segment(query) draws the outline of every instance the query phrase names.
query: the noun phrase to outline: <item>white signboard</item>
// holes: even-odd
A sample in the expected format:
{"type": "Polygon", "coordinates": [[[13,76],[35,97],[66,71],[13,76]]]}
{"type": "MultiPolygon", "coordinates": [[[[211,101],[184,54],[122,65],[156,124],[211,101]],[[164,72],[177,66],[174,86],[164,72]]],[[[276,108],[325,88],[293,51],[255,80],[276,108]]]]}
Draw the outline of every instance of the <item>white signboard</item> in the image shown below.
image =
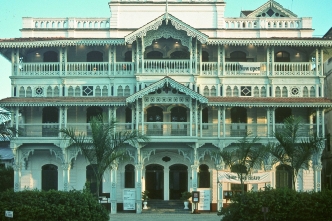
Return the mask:
{"type": "Polygon", "coordinates": [[[5,217],[13,218],[13,211],[5,211],[5,217]]]}
{"type": "Polygon", "coordinates": [[[239,72],[241,73],[258,74],[261,72],[261,64],[258,62],[239,62],[239,72]]]}
{"type": "Polygon", "coordinates": [[[198,204],[198,210],[210,210],[211,194],[211,193],[210,189],[198,189],[198,190],[200,193],[200,200],[198,204]]]}
{"type": "Polygon", "coordinates": [[[135,196],[136,192],[135,189],[124,189],[123,192],[123,210],[135,210],[135,196]]]}
{"type": "MultiPolygon", "coordinates": [[[[251,184],[264,183],[268,183],[271,181],[270,178],[270,173],[268,172],[264,172],[260,173],[253,173],[248,176],[244,181],[245,184],[251,184]]],[[[218,178],[219,182],[223,182],[239,184],[241,183],[239,177],[237,173],[227,172],[219,172],[218,178]]]]}

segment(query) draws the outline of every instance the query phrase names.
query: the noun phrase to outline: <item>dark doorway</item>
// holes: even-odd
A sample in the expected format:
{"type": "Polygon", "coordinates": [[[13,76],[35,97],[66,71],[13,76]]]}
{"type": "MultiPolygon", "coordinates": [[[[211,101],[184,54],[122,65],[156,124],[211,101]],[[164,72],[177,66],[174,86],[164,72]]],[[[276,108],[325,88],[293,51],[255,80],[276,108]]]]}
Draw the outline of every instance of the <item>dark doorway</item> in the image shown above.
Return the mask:
{"type": "Polygon", "coordinates": [[[43,56],[43,62],[58,62],[58,53],[54,51],[48,51],[44,53],[43,56]]]}
{"type": "Polygon", "coordinates": [[[182,122],[187,122],[187,109],[183,107],[179,106],[171,109],[171,113],[172,129],[171,133],[174,135],[183,136],[187,134],[187,125],[184,123],[182,122]]]}
{"type": "MultiPolygon", "coordinates": [[[[97,195],[97,178],[95,173],[93,169],[93,167],[96,167],[96,165],[88,165],[86,168],[86,184],[90,190],[90,191],[93,195],[97,195]]],[[[100,182],[99,187],[99,194],[103,193],[102,192],[102,182],[100,182]]]]}
{"type": "Polygon", "coordinates": [[[241,51],[235,51],[231,53],[230,52],[230,57],[229,61],[234,62],[246,62],[247,60],[246,55],[247,54],[241,51]]]}
{"type": "Polygon", "coordinates": [[[287,188],[291,189],[292,187],[292,175],[291,173],[293,172],[291,167],[287,165],[283,164],[278,166],[277,165],[276,172],[276,188],[287,188]]]}
{"type": "Polygon", "coordinates": [[[42,190],[48,191],[49,190],[58,190],[58,167],[55,165],[51,164],[47,164],[43,166],[42,167],[42,190]]]}
{"type": "Polygon", "coordinates": [[[171,201],[173,199],[180,199],[181,195],[182,192],[187,191],[188,191],[188,167],[184,165],[180,164],[177,164],[170,166],[169,179],[170,197],[171,201]]]}
{"type": "Polygon", "coordinates": [[[57,124],[59,123],[59,112],[58,108],[54,107],[44,107],[42,113],[42,124],[43,122],[42,135],[44,137],[54,137],[58,136],[58,129],[59,129],[57,124]]]}
{"type": "Polygon", "coordinates": [[[125,167],[125,188],[135,188],[135,167],[131,164],[127,164],[125,167]]]}
{"type": "Polygon", "coordinates": [[[145,188],[149,193],[148,197],[152,199],[164,199],[164,167],[160,165],[156,164],[152,164],[147,166],[146,165],[145,180],[145,188]]]}

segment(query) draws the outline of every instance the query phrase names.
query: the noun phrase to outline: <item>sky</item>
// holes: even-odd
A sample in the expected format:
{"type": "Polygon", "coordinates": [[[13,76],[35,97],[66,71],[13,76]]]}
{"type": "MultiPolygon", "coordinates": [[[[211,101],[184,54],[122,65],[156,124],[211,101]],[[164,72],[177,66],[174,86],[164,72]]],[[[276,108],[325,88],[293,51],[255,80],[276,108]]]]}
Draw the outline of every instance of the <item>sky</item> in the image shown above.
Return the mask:
{"type": "MultiPolygon", "coordinates": [[[[52,18],[79,17],[101,17],[105,18],[110,17],[110,13],[108,3],[111,0],[0,0],[0,39],[7,38],[14,38],[21,37],[20,29],[22,28],[22,17],[39,17],[43,18],[47,17],[52,18]]],[[[279,3],[294,13],[299,17],[313,17],[312,27],[315,29],[314,33],[314,37],[322,37],[332,26],[332,20],[331,16],[332,6],[332,0],[275,0],[279,3]]],[[[266,0],[225,0],[226,2],[225,17],[239,17],[241,10],[254,10],[268,1],[266,0]]],[[[11,67],[10,62],[0,55],[0,99],[6,98],[11,96],[11,83],[9,78],[11,71],[11,67]]]]}

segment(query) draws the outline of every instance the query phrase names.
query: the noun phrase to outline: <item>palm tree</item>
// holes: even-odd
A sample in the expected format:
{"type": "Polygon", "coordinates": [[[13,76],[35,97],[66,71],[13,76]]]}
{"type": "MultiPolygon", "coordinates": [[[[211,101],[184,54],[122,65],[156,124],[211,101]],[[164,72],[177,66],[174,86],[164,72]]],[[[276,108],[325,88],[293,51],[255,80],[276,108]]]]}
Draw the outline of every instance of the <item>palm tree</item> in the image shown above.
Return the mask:
{"type": "Polygon", "coordinates": [[[148,139],[135,130],[127,131],[115,131],[115,121],[113,120],[109,123],[104,123],[102,115],[97,115],[99,116],[92,117],[90,123],[92,134],[90,137],[86,136],[84,132],[78,132],[71,128],[65,128],[60,130],[61,133],[64,134],[64,139],[69,139],[69,146],[74,146],[79,148],[84,156],[89,162],[92,166],[92,169],[96,177],[97,187],[97,196],[99,199],[99,186],[102,180],[103,175],[106,170],[112,168],[113,163],[114,163],[125,154],[125,149],[123,148],[127,142],[135,147],[139,142],[143,142],[148,141],[148,139]]]}
{"type": "Polygon", "coordinates": [[[16,130],[14,127],[10,127],[10,112],[3,108],[0,108],[0,141],[8,141],[13,137],[14,137],[17,131],[16,130]]]}
{"type": "Polygon", "coordinates": [[[311,135],[306,138],[300,138],[300,132],[303,126],[302,122],[302,118],[298,117],[290,116],[284,120],[284,126],[282,129],[275,132],[274,135],[277,141],[277,142],[268,143],[267,147],[271,155],[272,155],[273,163],[278,163],[287,165],[291,167],[292,187],[295,191],[296,176],[297,178],[300,169],[309,169],[313,155],[318,154],[323,146],[324,138],[321,138],[316,135],[311,135]]]}
{"type": "Polygon", "coordinates": [[[244,182],[253,170],[255,168],[259,168],[262,166],[263,160],[266,156],[266,147],[258,143],[259,139],[258,137],[254,137],[253,139],[249,139],[247,134],[246,136],[239,140],[237,146],[233,149],[228,148],[224,149],[220,152],[220,156],[221,156],[225,165],[229,167],[231,171],[237,173],[239,179],[241,183],[241,192],[244,193],[244,182]]]}

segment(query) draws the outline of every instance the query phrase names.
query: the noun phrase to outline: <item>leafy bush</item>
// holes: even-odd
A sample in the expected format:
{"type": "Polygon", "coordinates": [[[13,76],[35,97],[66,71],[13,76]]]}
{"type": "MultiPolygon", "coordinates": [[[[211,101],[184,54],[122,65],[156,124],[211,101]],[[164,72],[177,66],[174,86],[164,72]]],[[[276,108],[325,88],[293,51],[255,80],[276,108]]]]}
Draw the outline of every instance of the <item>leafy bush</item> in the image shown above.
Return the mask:
{"type": "Polygon", "coordinates": [[[227,208],[223,208],[217,215],[224,215],[222,221],[264,221],[264,215],[261,208],[267,207],[268,211],[266,214],[266,220],[273,221],[311,221],[322,220],[327,221],[332,220],[331,214],[332,214],[332,190],[325,190],[321,192],[298,192],[288,189],[272,189],[272,190],[253,192],[249,192],[242,195],[237,195],[232,198],[232,202],[227,208]]]}
{"type": "Polygon", "coordinates": [[[3,192],[10,189],[13,189],[14,183],[14,171],[12,167],[0,167],[0,178],[1,176],[0,183],[0,192],[3,192]]]}
{"type": "Polygon", "coordinates": [[[104,208],[91,194],[86,191],[71,191],[67,192],[51,190],[51,191],[26,190],[19,192],[8,191],[0,193],[0,220],[8,220],[5,217],[5,211],[13,211],[14,216],[13,220],[22,221],[30,221],[32,220],[45,221],[108,221],[109,217],[108,213],[104,208]]]}

